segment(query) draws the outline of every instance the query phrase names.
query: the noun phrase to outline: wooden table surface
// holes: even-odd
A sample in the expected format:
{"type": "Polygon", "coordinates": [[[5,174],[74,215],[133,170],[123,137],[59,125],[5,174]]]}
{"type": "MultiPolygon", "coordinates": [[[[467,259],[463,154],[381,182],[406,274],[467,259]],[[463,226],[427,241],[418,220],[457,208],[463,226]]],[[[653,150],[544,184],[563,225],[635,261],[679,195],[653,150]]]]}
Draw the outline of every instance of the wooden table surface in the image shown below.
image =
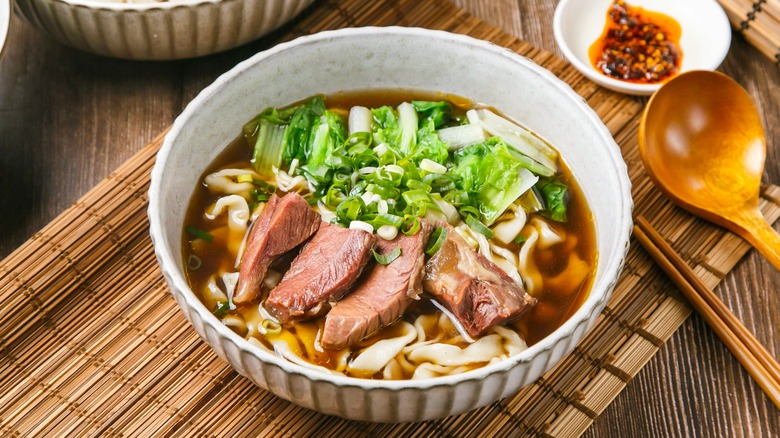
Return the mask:
{"type": "MultiPolygon", "coordinates": [[[[225,53],[194,60],[171,62],[130,62],[99,57],[67,48],[37,31],[21,19],[14,16],[4,57],[0,63],[0,257],[5,257],[168,126],[194,96],[219,75],[252,54],[269,46],[269,38],[225,53]]],[[[763,437],[780,436],[780,414],[699,316],[692,316],[584,434],[601,437],[630,436],[763,437]]],[[[753,250],[715,291],[776,358],[780,355],[780,273],[753,250]]],[[[780,184],[780,69],[738,36],[733,36],[730,52],[720,70],[737,80],[749,91],[761,112],[767,135],[768,152],[764,181],[780,184]]],[[[552,17],[557,0],[452,0],[456,4],[493,25],[562,57],[552,35],[552,17]]]]}

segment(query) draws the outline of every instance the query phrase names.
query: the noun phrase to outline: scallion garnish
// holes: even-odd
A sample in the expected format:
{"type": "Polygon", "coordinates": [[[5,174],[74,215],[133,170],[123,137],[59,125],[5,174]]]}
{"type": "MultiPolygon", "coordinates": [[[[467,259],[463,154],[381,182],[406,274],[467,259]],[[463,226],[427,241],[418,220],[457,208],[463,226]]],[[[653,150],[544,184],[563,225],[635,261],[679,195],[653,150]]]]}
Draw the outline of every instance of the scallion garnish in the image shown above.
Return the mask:
{"type": "Polygon", "coordinates": [[[213,312],[216,317],[221,319],[225,317],[228,313],[230,309],[229,302],[227,301],[218,301],[215,306],[215,308],[213,312]]]}
{"type": "Polygon", "coordinates": [[[520,245],[526,241],[526,237],[522,235],[518,235],[513,241],[513,243],[520,245]]]}
{"type": "Polygon", "coordinates": [[[466,224],[475,231],[485,236],[489,239],[493,237],[494,234],[492,230],[491,230],[474,216],[469,214],[465,219],[466,224]]]}
{"type": "Polygon", "coordinates": [[[192,235],[209,243],[213,240],[213,235],[203,230],[197,228],[193,226],[186,226],[185,231],[192,235]]]}
{"type": "Polygon", "coordinates": [[[277,335],[281,332],[282,328],[280,324],[276,322],[269,319],[265,319],[261,322],[261,326],[265,331],[265,335],[277,335]]]}
{"type": "Polygon", "coordinates": [[[394,250],[389,253],[385,254],[378,254],[373,248],[372,251],[373,255],[378,264],[384,265],[388,265],[399,257],[400,257],[402,252],[400,247],[396,247],[394,250]]]}
{"type": "Polygon", "coordinates": [[[427,255],[432,256],[440,249],[447,237],[448,232],[446,228],[442,227],[439,227],[435,230],[434,230],[429,239],[425,252],[427,255]]]}
{"type": "Polygon", "coordinates": [[[200,258],[193,254],[189,254],[187,261],[187,265],[190,270],[196,270],[200,268],[202,264],[202,262],[200,258]]]}

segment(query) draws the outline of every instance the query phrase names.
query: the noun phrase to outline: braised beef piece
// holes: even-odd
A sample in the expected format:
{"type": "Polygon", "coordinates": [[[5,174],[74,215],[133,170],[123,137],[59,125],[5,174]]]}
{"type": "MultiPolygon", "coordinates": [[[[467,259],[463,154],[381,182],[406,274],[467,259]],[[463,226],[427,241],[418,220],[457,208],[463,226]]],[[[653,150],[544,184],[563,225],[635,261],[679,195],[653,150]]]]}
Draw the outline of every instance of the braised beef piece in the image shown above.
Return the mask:
{"type": "Polygon", "coordinates": [[[445,223],[438,223],[448,231],[447,236],[441,247],[426,263],[423,284],[424,290],[432,295],[455,315],[466,330],[472,336],[479,336],[491,327],[515,319],[536,304],[536,299],[530,296],[499,267],[468,246],[452,227],[445,223]]]}
{"type": "Polygon", "coordinates": [[[270,264],[280,256],[304,242],[316,232],[321,222],[321,217],[298,193],[289,193],[282,198],[272,195],[260,216],[254,223],[247,239],[246,246],[240,266],[239,277],[233,302],[237,304],[244,304],[256,300],[270,264]]]}
{"type": "Polygon", "coordinates": [[[400,234],[391,241],[378,239],[375,249],[379,254],[387,254],[401,247],[401,255],[396,259],[387,265],[375,264],[367,273],[362,276],[353,290],[341,300],[334,304],[326,317],[321,343],[324,348],[333,349],[342,349],[372,335],[401,317],[409,305],[422,291],[422,277],[424,265],[424,249],[433,227],[427,221],[421,221],[421,229],[417,234],[410,236],[400,234]]]}
{"type": "Polygon", "coordinates": [[[337,300],[343,296],[357,279],[371,256],[371,250],[376,240],[373,234],[360,230],[352,230],[323,222],[311,240],[306,243],[279,284],[271,291],[264,305],[282,323],[310,318],[326,310],[326,302],[337,300]]]}

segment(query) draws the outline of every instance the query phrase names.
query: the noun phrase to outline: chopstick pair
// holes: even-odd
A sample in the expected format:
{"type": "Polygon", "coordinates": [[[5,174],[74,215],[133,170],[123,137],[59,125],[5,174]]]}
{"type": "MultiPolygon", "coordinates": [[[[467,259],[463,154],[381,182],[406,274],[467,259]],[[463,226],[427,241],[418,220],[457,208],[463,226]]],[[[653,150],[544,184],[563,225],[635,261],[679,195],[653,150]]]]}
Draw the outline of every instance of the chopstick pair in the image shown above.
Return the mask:
{"type": "Polygon", "coordinates": [[[686,263],[651,225],[647,220],[639,216],[633,229],[634,235],[645,249],[681,291],[686,298],[758,384],[776,406],[780,409],[780,365],[722,302],[699,278],[686,263]]]}

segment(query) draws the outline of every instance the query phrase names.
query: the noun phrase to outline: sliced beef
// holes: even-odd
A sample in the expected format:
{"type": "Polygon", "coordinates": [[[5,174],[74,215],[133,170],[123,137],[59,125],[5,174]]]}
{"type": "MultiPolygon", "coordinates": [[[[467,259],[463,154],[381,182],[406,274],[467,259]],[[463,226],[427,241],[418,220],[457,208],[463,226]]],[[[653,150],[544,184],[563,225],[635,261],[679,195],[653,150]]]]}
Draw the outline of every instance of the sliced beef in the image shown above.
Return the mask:
{"type": "Polygon", "coordinates": [[[260,216],[254,223],[247,239],[246,246],[240,266],[239,277],[233,302],[237,304],[243,304],[248,303],[256,299],[260,291],[263,280],[271,263],[280,256],[296,247],[305,241],[318,230],[321,222],[321,216],[309,206],[306,200],[296,193],[289,193],[281,198],[273,194],[260,216]]]}
{"type": "Polygon", "coordinates": [[[264,306],[283,323],[313,317],[320,313],[326,302],[338,300],[357,279],[371,256],[371,250],[376,240],[373,234],[360,230],[352,230],[322,222],[316,234],[302,249],[281,281],[270,293],[264,306]]]}
{"type": "Polygon", "coordinates": [[[426,262],[423,289],[431,294],[454,314],[471,336],[479,336],[491,327],[515,319],[536,304],[536,299],[530,296],[499,267],[468,246],[452,227],[445,223],[439,223],[449,231],[440,249],[426,262]]]}
{"type": "Polygon", "coordinates": [[[408,306],[422,291],[422,277],[424,265],[424,249],[433,227],[427,221],[421,221],[421,231],[411,237],[401,234],[392,241],[378,239],[374,250],[381,254],[387,254],[400,247],[402,255],[387,265],[375,264],[359,281],[355,288],[341,300],[334,304],[326,317],[321,343],[324,348],[339,349],[349,346],[373,334],[401,317],[408,306]]]}

